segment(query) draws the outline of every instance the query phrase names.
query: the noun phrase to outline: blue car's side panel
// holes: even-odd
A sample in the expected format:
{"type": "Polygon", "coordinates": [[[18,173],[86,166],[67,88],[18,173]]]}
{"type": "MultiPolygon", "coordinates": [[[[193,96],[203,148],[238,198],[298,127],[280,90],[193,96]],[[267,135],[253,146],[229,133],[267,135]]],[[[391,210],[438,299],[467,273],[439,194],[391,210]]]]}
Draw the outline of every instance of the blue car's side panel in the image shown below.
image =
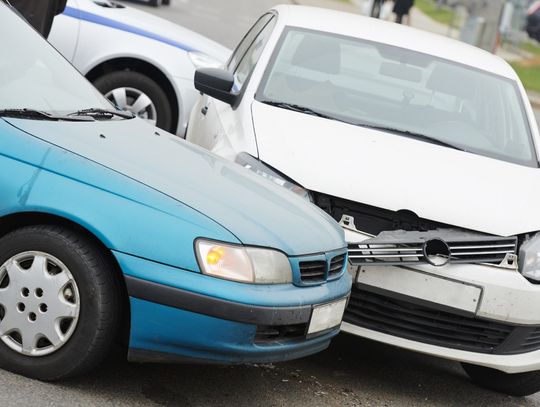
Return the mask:
{"type": "Polygon", "coordinates": [[[40,212],[64,217],[81,225],[97,236],[108,248],[194,271],[198,269],[192,245],[184,243],[201,236],[234,242],[239,241],[225,229],[200,213],[162,194],[90,161],[20,132],[0,120],[0,182],[1,187],[0,206],[0,216],[24,212],[40,212]]]}

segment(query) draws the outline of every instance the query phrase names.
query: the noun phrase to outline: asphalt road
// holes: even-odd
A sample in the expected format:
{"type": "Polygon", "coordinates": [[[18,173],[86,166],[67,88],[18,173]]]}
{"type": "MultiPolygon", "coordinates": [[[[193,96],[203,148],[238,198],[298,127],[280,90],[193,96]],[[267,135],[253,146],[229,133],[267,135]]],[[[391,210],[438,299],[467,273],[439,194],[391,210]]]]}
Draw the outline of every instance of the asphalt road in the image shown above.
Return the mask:
{"type": "Polygon", "coordinates": [[[287,0],[278,1],[266,0],[171,0],[171,6],[164,6],[157,8],[148,7],[143,1],[133,0],[125,3],[143,10],[148,11],[198,32],[232,49],[238,42],[259,16],[276,4],[284,4],[291,2],[287,0]]]}
{"type": "MultiPolygon", "coordinates": [[[[480,389],[469,382],[459,364],[406,351],[361,339],[342,333],[325,352],[305,359],[276,365],[225,367],[127,364],[121,355],[115,355],[91,375],[59,384],[40,383],[0,370],[0,406],[228,406],[397,406],[465,406],[469,405],[502,406],[540,406],[540,394],[526,398],[513,398],[480,389]]],[[[172,6],[155,9],[140,5],[136,6],[163,16],[200,32],[232,48],[256,17],[275,2],[264,0],[172,0],[172,6]]]]}

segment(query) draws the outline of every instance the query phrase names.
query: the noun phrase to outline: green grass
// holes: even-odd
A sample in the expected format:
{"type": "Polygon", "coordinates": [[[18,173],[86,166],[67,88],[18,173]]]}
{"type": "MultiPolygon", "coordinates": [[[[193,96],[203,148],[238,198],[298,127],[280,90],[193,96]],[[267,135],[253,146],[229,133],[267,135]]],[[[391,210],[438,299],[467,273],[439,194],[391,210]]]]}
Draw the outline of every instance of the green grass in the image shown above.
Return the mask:
{"type": "Polygon", "coordinates": [[[520,46],[521,49],[525,51],[534,55],[540,55],[540,45],[536,44],[532,42],[523,42],[520,46]]]}
{"type": "Polygon", "coordinates": [[[438,10],[435,0],[416,0],[414,4],[418,9],[431,18],[436,21],[446,25],[450,25],[454,19],[454,15],[453,11],[449,10],[448,8],[442,7],[438,10]]]}
{"type": "Polygon", "coordinates": [[[512,67],[513,67],[523,83],[523,84],[526,89],[534,91],[540,93],[540,66],[525,67],[517,63],[511,63],[512,67]]]}

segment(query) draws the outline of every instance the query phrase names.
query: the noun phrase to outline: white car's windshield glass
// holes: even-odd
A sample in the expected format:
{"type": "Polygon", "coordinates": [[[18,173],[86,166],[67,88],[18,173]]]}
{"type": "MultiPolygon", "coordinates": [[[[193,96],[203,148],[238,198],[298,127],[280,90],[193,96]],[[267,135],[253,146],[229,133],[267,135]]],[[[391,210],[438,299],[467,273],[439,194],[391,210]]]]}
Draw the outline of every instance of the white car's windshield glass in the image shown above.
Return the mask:
{"type": "Polygon", "coordinates": [[[114,107],[59,54],[40,36],[5,4],[0,1],[0,47],[2,54],[0,61],[0,110],[17,109],[35,110],[52,114],[66,114],[85,109],[105,109],[114,111],[114,107]]]}
{"type": "Polygon", "coordinates": [[[281,107],[368,127],[387,130],[392,133],[525,165],[537,166],[529,128],[517,84],[515,81],[436,57],[378,43],[303,29],[289,28],[284,33],[264,77],[256,97],[260,101],[281,107]]]}

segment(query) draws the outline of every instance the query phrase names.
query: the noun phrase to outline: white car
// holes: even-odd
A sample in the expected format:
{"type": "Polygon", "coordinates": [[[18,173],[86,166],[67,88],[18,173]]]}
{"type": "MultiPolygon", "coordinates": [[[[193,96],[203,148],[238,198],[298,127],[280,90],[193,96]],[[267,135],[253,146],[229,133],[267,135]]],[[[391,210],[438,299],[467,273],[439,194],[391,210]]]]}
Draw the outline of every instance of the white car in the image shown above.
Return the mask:
{"type": "Polygon", "coordinates": [[[195,78],[196,87],[204,93],[192,111],[187,139],[244,166],[309,199],[333,216],[346,230],[355,284],[342,329],[349,333],[415,351],[463,362],[466,373],[481,386],[516,395],[532,394],[540,389],[540,203],[539,134],[525,90],[511,67],[498,57],[464,44],[407,27],[353,15],[312,8],[282,6],[262,16],[234,51],[226,69],[198,69],[195,78]]]}
{"type": "Polygon", "coordinates": [[[131,111],[161,128],[179,135],[184,136],[189,114],[198,94],[193,85],[193,76],[196,68],[203,66],[219,66],[230,56],[230,50],[203,36],[153,15],[107,0],[68,0],[65,12],[55,18],[49,40],[75,67],[118,107],[131,111]]]}

